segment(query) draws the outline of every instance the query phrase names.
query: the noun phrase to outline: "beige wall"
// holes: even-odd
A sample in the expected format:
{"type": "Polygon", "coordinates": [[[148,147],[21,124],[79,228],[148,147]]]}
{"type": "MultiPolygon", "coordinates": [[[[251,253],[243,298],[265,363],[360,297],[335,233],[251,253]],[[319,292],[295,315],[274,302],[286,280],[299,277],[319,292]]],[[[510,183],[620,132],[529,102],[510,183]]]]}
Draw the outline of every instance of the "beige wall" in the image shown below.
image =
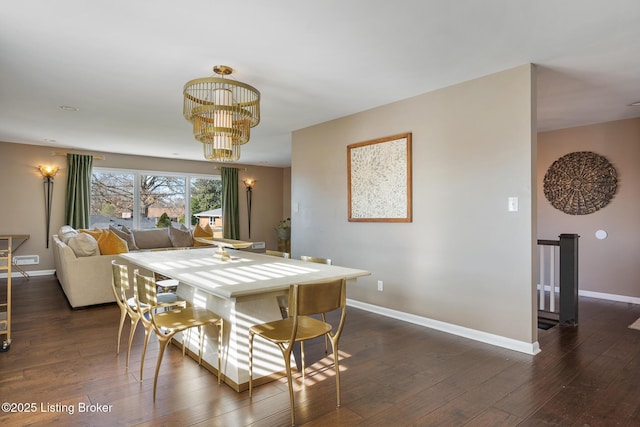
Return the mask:
{"type": "Polygon", "coordinates": [[[636,298],[640,298],[640,287],[638,283],[640,272],[640,118],[540,133],[538,137],[538,238],[543,239],[556,239],[560,233],[574,233],[580,235],[579,244],[579,287],[581,291],[590,291],[636,298]],[[618,189],[612,201],[602,209],[589,215],[568,215],[554,208],[546,199],[543,192],[544,175],[553,162],[562,156],[575,151],[591,151],[603,156],[616,168],[618,176],[618,189]],[[595,231],[604,229],[609,234],[605,240],[596,240],[595,231]]]}
{"type": "MultiPolygon", "coordinates": [[[[53,149],[49,147],[0,142],[0,219],[1,224],[0,233],[13,234],[30,234],[31,238],[20,250],[19,255],[40,255],[40,264],[23,268],[28,271],[54,270],[52,248],[46,249],[45,230],[44,193],[41,175],[37,169],[37,165],[56,165],[61,169],[55,178],[51,224],[51,234],[55,234],[64,221],[64,207],[66,180],[66,158],[62,156],[52,156],[53,149]]],[[[239,200],[241,239],[265,242],[267,248],[277,249],[277,242],[274,228],[284,214],[283,188],[287,169],[252,166],[247,166],[247,170],[239,171],[239,200]],[[253,191],[251,239],[248,238],[247,213],[245,191],[241,181],[245,178],[252,178],[258,181],[253,191]]],[[[219,175],[219,171],[214,170],[214,165],[208,162],[189,161],[93,152],[92,154],[104,156],[104,160],[94,160],[94,167],[100,167],[219,175]]],[[[86,154],[86,152],[73,151],[79,153],[86,154]]]]}
{"type": "Polygon", "coordinates": [[[373,273],[348,289],[348,295],[351,299],[527,343],[537,342],[537,334],[532,269],[535,237],[535,132],[534,67],[526,65],[294,132],[292,148],[292,250],[295,257],[303,254],[332,258],[335,264],[365,269],[373,273]],[[413,143],[413,223],[350,223],[347,219],[347,145],[412,131],[413,143]],[[507,212],[507,201],[510,196],[519,197],[519,212],[507,212]],[[377,280],[384,281],[384,292],[377,292],[377,280]]]}

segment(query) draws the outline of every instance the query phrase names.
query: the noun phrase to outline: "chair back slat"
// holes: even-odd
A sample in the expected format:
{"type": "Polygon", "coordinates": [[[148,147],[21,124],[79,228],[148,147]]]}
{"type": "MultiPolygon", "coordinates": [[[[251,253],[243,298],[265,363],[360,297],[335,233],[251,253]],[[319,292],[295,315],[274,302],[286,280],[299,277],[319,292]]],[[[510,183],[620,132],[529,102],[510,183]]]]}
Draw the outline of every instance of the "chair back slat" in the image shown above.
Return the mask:
{"type": "Polygon", "coordinates": [[[112,282],[114,295],[119,305],[125,304],[127,300],[127,292],[130,288],[128,271],[128,267],[125,265],[116,264],[115,259],[112,262],[112,282]]]}
{"type": "Polygon", "coordinates": [[[342,294],[344,290],[343,279],[337,279],[332,281],[315,283],[291,285],[290,294],[296,295],[290,299],[294,301],[295,311],[298,315],[307,316],[317,314],[327,313],[342,307],[346,296],[342,294]]]}
{"type": "Polygon", "coordinates": [[[323,264],[332,265],[332,263],[331,259],[327,258],[318,257],[312,256],[308,256],[302,255],[301,257],[300,255],[300,260],[308,262],[311,262],[323,264]]]}
{"type": "Polygon", "coordinates": [[[277,251],[271,250],[266,250],[265,253],[266,255],[280,257],[288,259],[290,258],[290,254],[286,252],[277,251]]]}
{"type": "Polygon", "coordinates": [[[158,305],[156,284],[154,278],[142,275],[136,270],[134,274],[136,282],[136,286],[138,294],[138,298],[141,303],[154,307],[158,305]]]}
{"type": "Polygon", "coordinates": [[[114,284],[117,289],[129,290],[128,269],[126,265],[116,264],[114,260],[112,263],[113,279],[114,284]]]}

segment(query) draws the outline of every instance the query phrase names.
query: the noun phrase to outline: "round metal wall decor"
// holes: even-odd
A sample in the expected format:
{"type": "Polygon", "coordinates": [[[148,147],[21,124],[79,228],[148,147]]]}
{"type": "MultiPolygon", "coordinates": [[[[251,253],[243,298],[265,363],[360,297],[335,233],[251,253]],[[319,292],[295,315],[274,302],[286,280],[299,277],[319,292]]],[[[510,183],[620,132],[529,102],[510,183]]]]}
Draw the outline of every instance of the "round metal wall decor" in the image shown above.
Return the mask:
{"type": "Polygon", "coordinates": [[[544,178],[544,195],[555,208],[572,215],[585,215],[590,214],[606,206],[614,196],[617,188],[617,174],[615,169],[606,158],[595,153],[594,152],[573,152],[559,158],[549,167],[544,178]]]}

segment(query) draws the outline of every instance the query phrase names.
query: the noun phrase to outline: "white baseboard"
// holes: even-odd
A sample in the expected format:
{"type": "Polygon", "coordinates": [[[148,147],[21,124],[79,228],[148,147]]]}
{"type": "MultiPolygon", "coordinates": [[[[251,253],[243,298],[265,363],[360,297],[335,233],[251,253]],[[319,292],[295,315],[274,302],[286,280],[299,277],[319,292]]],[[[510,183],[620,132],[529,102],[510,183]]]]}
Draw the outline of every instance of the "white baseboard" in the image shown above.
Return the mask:
{"type": "Polygon", "coordinates": [[[628,303],[636,304],[640,304],[640,298],[636,297],[626,296],[622,295],[605,293],[592,291],[582,290],[578,291],[579,296],[583,296],[588,297],[595,298],[612,301],[628,303]]]}
{"type": "MultiPolygon", "coordinates": [[[[390,309],[383,307],[348,299],[347,301],[348,305],[357,308],[374,313],[430,328],[463,337],[532,355],[538,354],[541,351],[538,342],[530,343],[515,340],[504,337],[451,324],[390,309]]],[[[607,293],[583,290],[579,290],[579,295],[581,296],[625,303],[640,304],[640,298],[607,293]]],[[[549,291],[549,286],[545,284],[545,289],[549,291]]]]}
{"type": "Polygon", "coordinates": [[[361,309],[388,317],[393,318],[448,333],[477,341],[524,353],[532,355],[538,354],[541,350],[537,341],[533,343],[528,343],[472,329],[402,312],[383,307],[348,299],[347,302],[349,306],[361,309]]]}
{"type": "MultiPolygon", "coordinates": [[[[51,269],[53,270],[43,270],[27,271],[27,274],[31,277],[44,276],[51,275],[55,274],[55,269],[51,269]]],[[[24,278],[24,276],[18,271],[13,270],[11,276],[13,278],[24,278]]],[[[7,278],[7,273],[2,273],[1,275],[0,273],[0,278],[5,279],[7,278]]]]}
{"type": "MultiPolygon", "coordinates": [[[[620,302],[636,304],[640,304],[640,297],[634,297],[616,294],[605,293],[601,292],[584,290],[578,290],[578,295],[581,296],[606,300],[620,302]]],[[[544,286],[545,291],[549,292],[551,289],[549,285],[544,286]]],[[[559,294],[559,287],[555,286],[555,292],[559,294]]],[[[540,283],[537,286],[538,292],[540,289],[540,283]]]]}

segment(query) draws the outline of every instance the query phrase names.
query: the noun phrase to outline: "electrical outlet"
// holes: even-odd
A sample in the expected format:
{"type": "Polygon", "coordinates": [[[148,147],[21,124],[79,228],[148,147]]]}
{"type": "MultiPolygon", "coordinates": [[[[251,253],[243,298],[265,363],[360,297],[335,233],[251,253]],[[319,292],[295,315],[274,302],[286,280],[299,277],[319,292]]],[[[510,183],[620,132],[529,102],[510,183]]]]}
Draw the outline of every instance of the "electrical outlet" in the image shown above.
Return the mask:
{"type": "Polygon", "coordinates": [[[383,290],[383,282],[382,280],[378,280],[377,284],[378,290],[378,291],[382,292],[383,290]]]}

